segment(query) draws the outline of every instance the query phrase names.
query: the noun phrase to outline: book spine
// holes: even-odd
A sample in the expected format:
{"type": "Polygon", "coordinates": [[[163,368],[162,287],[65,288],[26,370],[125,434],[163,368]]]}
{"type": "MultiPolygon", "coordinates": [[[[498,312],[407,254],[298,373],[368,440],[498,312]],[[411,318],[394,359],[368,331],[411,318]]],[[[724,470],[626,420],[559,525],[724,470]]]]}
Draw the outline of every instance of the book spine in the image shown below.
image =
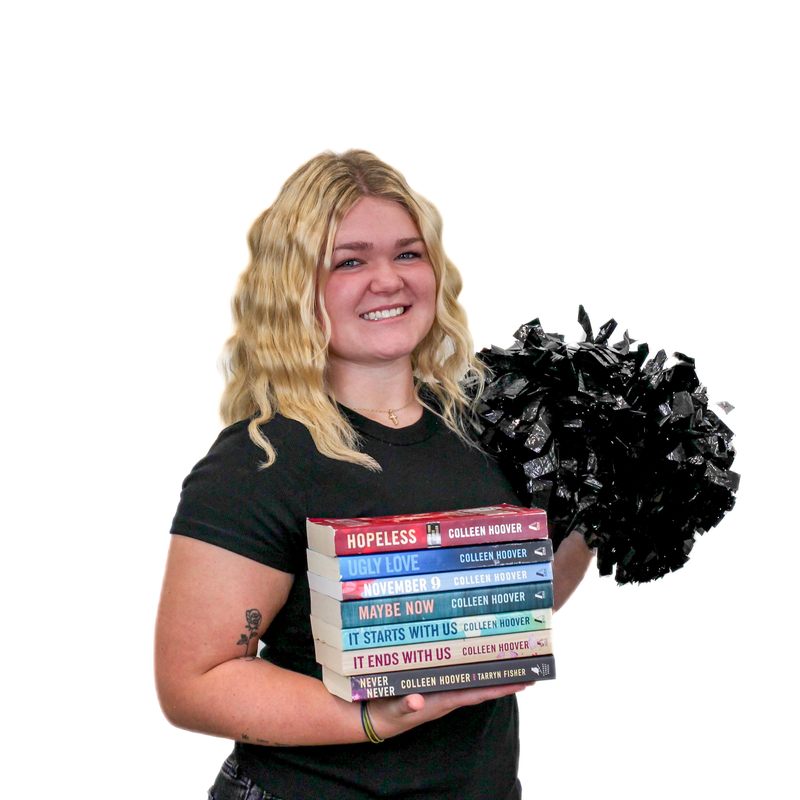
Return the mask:
{"type": "Polygon", "coordinates": [[[369,626],[452,618],[467,615],[492,614],[552,608],[554,603],[552,581],[521,584],[501,588],[489,587],[387,599],[364,600],[343,602],[311,591],[311,606],[312,614],[343,628],[369,626]]]}
{"type": "Polygon", "coordinates": [[[401,644],[410,644],[471,638],[501,634],[520,633],[552,628],[552,609],[464,617],[423,622],[341,629],[311,617],[313,636],[341,650],[352,650],[401,644]]]}
{"type": "Polygon", "coordinates": [[[489,663],[468,664],[392,672],[380,672],[362,676],[343,677],[323,666],[323,683],[334,694],[350,702],[406,695],[412,693],[425,693],[464,688],[473,688],[554,679],[556,675],[554,657],[550,655],[537,657],[507,660],[489,663]]]}
{"type": "Polygon", "coordinates": [[[344,652],[319,640],[314,640],[317,662],[344,676],[418,668],[536,656],[552,654],[551,630],[545,630],[532,633],[490,636],[477,639],[438,644],[434,643],[378,648],[344,652]]]}
{"type": "MultiPolygon", "coordinates": [[[[532,509],[524,514],[518,513],[449,517],[443,515],[439,520],[427,522],[396,523],[396,527],[388,530],[385,524],[379,527],[365,525],[355,530],[346,528],[333,528],[334,555],[348,555],[482,544],[548,538],[546,513],[538,509],[532,509]]],[[[309,536],[309,546],[313,549],[319,549],[312,541],[309,536]]]]}
{"type": "Polygon", "coordinates": [[[346,601],[358,599],[441,592],[491,585],[495,587],[524,583],[547,581],[552,581],[552,562],[544,562],[539,564],[529,565],[523,564],[510,567],[466,570],[451,572],[392,578],[381,578],[352,581],[336,581],[312,573],[308,574],[309,585],[312,589],[346,601]]]}
{"type": "MultiPolygon", "coordinates": [[[[471,546],[338,557],[333,565],[325,565],[338,571],[338,580],[347,580],[442,572],[505,566],[526,563],[539,563],[552,560],[552,542],[548,539],[499,544],[471,546]]],[[[334,560],[323,555],[319,558],[334,560]]],[[[309,569],[314,572],[310,559],[309,569]]]]}

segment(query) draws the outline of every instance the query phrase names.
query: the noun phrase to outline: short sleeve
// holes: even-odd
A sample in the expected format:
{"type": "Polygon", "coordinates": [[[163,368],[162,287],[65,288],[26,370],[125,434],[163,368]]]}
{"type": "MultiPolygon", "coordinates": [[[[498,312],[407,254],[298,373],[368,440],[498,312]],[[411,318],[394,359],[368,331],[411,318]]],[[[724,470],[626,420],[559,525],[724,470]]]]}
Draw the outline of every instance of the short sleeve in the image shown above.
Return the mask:
{"type": "Polygon", "coordinates": [[[305,569],[305,515],[306,506],[301,471],[297,469],[297,453],[283,442],[278,430],[268,432],[270,440],[279,452],[279,458],[271,467],[261,468],[266,454],[250,440],[246,422],[239,422],[223,430],[207,454],[193,469],[183,483],[179,505],[171,526],[171,533],[195,538],[223,548],[285,572],[296,573],[305,569]]]}

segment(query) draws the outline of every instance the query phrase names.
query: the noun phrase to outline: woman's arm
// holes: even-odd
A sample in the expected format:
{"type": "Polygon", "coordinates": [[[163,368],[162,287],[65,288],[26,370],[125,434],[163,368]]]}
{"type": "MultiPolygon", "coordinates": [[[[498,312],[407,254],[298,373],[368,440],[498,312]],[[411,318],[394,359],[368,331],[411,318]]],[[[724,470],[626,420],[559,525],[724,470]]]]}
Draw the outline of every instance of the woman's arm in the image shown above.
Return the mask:
{"type": "MultiPolygon", "coordinates": [[[[254,656],[259,638],[286,601],[294,577],[210,544],[175,534],[171,543],[156,630],[156,682],[162,708],[169,721],[182,728],[263,745],[307,745],[364,742],[366,738],[361,726],[359,704],[348,703],[330,694],[319,680],[278,667],[254,656]],[[260,613],[260,622],[254,631],[252,624],[257,618],[253,609],[260,613]]],[[[521,690],[520,685],[402,697],[370,702],[371,715],[378,734],[385,739],[463,706],[475,704],[521,690]]]]}
{"type": "Polygon", "coordinates": [[[568,599],[583,579],[594,556],[594,551],[588,547],[582,534],[572,531],[561,543],[554,556],[553,572],[554,576],[554,610],[558,610],[568,599]]]}

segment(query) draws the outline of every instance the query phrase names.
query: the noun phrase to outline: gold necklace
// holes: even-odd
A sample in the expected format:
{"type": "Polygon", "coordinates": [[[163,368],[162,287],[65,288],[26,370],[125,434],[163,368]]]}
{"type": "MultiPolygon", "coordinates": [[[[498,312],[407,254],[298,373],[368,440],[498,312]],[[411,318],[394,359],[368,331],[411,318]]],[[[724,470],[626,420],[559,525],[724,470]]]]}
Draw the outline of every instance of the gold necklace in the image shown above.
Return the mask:
{"type": "Polygon", "coordinates": [[[397,412],[401,411],[413,404],[416,400],[416,396],[404,405],[398,408],[382,409],[375,409],[359,407],[353,407],[353,410],[357,411],[380,414],[387,414],[392,423],[396,426],[400,424],[397,416],[397,412]]]}

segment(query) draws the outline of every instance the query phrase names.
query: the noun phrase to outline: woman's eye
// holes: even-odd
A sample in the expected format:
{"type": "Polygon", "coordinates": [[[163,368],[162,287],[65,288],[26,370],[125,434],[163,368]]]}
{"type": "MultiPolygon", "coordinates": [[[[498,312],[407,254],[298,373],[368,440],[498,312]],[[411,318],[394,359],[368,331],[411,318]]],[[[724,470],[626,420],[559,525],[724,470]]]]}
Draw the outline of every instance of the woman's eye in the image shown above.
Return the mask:
{"type": "Polygon", "coordinates": [[[421,253],[413,251],[407,251],[398,255],[398,259],[403,260],[412,260],[421,257],[421,253]]]}
{"type": "Polygon", "coordinates": [[[358,266],[361,262],[355,258],[350,258],[352,259],[347,259],[335,265],[334,269],[347,268],[358,266]]]}

